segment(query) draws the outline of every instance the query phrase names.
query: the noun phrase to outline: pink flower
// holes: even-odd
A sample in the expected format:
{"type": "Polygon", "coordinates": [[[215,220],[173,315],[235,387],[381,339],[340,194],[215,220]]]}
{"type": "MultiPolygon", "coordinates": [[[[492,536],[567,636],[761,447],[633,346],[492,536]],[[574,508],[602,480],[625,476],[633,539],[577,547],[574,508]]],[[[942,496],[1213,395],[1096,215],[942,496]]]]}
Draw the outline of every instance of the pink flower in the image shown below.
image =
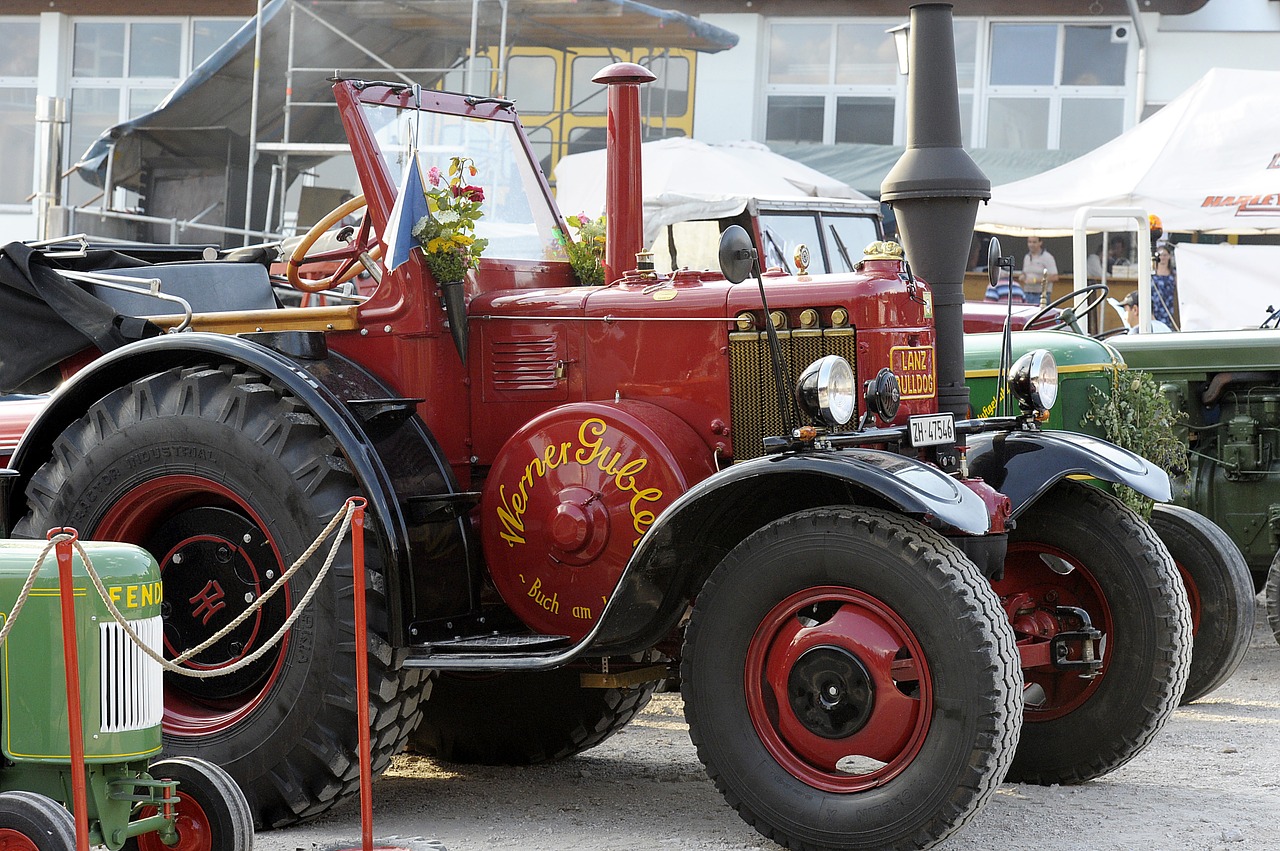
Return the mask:
{"type": "Polygon", "coordinates": [[[442,176],[440,169],[434,165],[428,171],[427,175],[429,183],[433,186],[439,186],[442,176]]]}

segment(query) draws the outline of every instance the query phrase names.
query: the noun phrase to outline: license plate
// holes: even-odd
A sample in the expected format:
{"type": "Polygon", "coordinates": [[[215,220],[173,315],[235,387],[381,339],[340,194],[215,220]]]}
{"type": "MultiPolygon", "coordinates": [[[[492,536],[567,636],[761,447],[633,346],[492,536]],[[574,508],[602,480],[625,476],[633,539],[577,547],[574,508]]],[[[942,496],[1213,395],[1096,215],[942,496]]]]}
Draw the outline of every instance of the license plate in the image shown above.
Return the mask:
{"type": "Polygon", "coordinates": [[[909,418],[910,441],[913,446],[918,447],[937,445],[955,442],[955,428],[953,415],[949,413],[937,414],[914,416],[909,418]]]}

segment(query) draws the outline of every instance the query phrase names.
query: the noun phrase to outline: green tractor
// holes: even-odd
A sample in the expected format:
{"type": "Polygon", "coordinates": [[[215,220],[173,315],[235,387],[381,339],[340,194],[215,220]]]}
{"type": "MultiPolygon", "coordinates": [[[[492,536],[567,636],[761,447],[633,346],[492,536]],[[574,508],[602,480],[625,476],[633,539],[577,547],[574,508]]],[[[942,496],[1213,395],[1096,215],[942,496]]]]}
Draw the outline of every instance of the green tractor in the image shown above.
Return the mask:
{"type": "MultiPolygon", "coordinates": [[[[71,558],[85,771],[84,797],[88,844],[116,851],[245,851],[253,846],[251,816],[243,793],[222,769],[201,759],[183,757],[152,762],[161,750],[163,670],[131,638],[92,585],[81,557],[71,558]]],[[[78,847],[74,806],[77,769],[71,756],[71,716],[65,671],[58,569],[50,552],[28,592],[23,588],[45,545],[41,541],[0,540],[0,618],[7,624],[22,598],[0,656],[0,834],[0,844],[17,851],[70,851],[78,847]]],[[[158,651],[162,644],[162,585],[156,561],[140,547],[115,543],[87,543],[83,546],[117,610],[134,633],[158,651]]]]}
{"type": "MultiPolygon", "coordinates": [[[[1270,621],[1280,641],[1280,410],[1280,368],[1276,330],[1110,336],[1105,341],[1079,333],[1075,318],[1088,310],[1071,308],[1078,294],[1086,302],[1101,301],[1106,294],[1093,285],[1065,295],[1056,302],[1069,307],[1061,313],[1049,314],[1051,329],[1011,332],[1013,362],[1028,351],[1049,349],[1057,361],[1058,396],[1044,425],[1048,428],[1088,434],[1135,448],[1122,434],[1108,433],[1093,411],[1096,399],[1130,391],[1134,383],[1120,380],[1129,368],[1151,373],[1171,406],[1177,426],[1174,433],[1189,451],[1186,469],[1171,470],[1172,503],[1154,505],[1149,522],[1176,560],[1192,609],[1194,639],[1192,665],[1182,703],[1203,697],[1227,680],[1240,664],[1252,636],[1254,595],[1272,575],[1268,596],[1270,621]]],[[[1002,370],[1002,333],[966,334],[965,365],[974,416],[998,416],[1010,402],[997,394],[1002,370]]]]}

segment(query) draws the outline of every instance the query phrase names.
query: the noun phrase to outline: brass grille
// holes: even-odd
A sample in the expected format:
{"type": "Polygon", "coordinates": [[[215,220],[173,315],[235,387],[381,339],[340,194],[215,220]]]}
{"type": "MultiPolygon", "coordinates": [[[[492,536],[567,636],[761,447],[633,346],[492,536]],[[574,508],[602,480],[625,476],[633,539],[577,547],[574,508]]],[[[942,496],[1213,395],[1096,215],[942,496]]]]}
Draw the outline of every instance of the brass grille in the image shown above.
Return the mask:
{"type": "MultiPolygon", "coordinates": [[[[730,338],[731,416],[735,460],[745,460],[763,455],[762,442],[765,437],[784,434],[784,422],[779,409],[768,349],[767,335],[763,332],[732,332],[730,338]]],[[[779,337],[786,367],[786,385],[789,394],[793,389],[800,370],[820,357],[830,354],[842,356],[856,369],[856,338],[851,328],[780,332],[779,337]]]]}

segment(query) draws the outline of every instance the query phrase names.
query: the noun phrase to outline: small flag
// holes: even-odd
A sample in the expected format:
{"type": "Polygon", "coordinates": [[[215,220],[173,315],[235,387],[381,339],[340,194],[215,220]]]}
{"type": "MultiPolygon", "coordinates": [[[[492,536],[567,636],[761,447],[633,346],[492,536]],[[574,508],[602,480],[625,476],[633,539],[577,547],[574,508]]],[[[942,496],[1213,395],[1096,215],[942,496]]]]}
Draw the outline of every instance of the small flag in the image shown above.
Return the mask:
{"type": "Polygon", "coordinates": [[[404,171],[397,198],[388,219],[386,244],[387,252],[386,267],[393,270],[408,260],[413,250],[418,244],[412,233],[412,229],[420,219],[428,214],[429,208],[419,158],[414,151],[404,171]]]}

